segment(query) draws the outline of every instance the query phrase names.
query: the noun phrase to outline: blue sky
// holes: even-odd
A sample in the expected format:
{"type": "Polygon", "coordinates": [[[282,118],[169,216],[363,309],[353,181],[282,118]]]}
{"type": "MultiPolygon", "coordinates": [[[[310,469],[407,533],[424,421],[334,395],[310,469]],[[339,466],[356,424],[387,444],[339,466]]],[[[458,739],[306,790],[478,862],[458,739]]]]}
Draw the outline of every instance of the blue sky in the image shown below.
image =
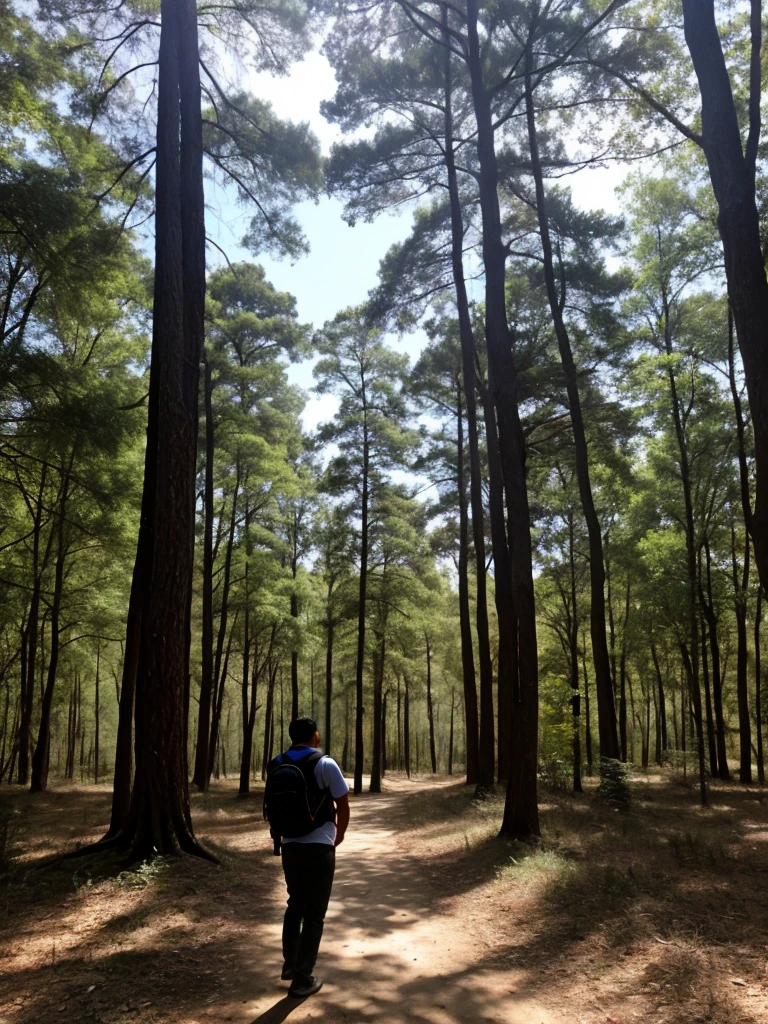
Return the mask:
{"type": "MultiPolygon", "coordinates": [[[[294,211],[310,244],[309,254],[293,263],[265,256],[258,259],[265,267],[268,277],[277,288],[295,295],[300,319],[319,327],[343,308],[362,302],[376,282],[379,262],[391,245],[407,236],[413,212],[403,209],[392,215],[383,215],[371,224],[359,223],[352,229],[342,219],[342,203],[325,196],[316,203],[304,202],[294,211]]],[[[315,51],[294,66],[289,76],[278,78],[265,74],[251,74],[244,84],[254,94],[271,103],[279,116],[309,123],[326,153],[341,136],[337,128],[327,123],[320,113],[320,103],[333,95],[336,86],[333,71],[325,58],[315,51]]],[[[230,260],[254,258],[238,245],[251,218],[248,210],[234,201],[232,190],[215,189],[208,185],[206,195],[208,206],[208,233],[227,253],[230,260]]],[[[615,167],[582,171],[566,179],[579,206],[618,212],[619,205],[613,189],[623,180],[627,169],[615,167]]],[[[307,431],[333,416],[336,406],[332,396],[309,397],[303,420],[307,431]]],[[[312,387],[311,361],[290,368],[291,380],[309,392],[312,387]]],[[[425,339],[420,333],[392,343],[416,359],[425,339]]],[[[213,248],[208,252],[211,264],[223,261],[213,248]]]]}

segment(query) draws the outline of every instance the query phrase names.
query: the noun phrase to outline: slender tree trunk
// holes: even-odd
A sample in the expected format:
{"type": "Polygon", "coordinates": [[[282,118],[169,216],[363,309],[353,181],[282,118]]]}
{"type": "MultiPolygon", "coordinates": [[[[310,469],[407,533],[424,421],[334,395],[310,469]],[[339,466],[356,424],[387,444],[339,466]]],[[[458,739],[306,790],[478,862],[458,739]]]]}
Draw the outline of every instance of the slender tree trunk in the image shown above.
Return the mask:
{"type": "Polygon", "coordinates": [[[276,674],[276,665],[274,669],[270,664],[269,671],[267,689],[267,696],[265,710],[265,725],[261,777],[263,781],[266,777],[266,772],[271,756],[273,745],[274,719],[274,697],[276,674]]]}
{"type": "Polygon", "coordinates": [[[578,631],[579,625],[576,580],[575,551],[573,511],[569,506],[568,513],[569,541],[569,566],[571,597],[571,609],[569,639],[572,722],[573,792],[583,792],[581,769],[580,704],[578,631]]]}
{"type": "Polygon", "coordinates": [[[374,657],[373,727],[372,759],[369,791],[373,793],[381,793],[381,785],[382,753],[383,748],[382,737],[382,708],[386,650],[386,614],[380,633],[377,637],[378,643],[378,649],[374,657]]]}
{"type": "Polygon", "coordinates": [[[586,658],[586,644],[582,649],[582,667],[584,682],[585,725],[585,736],[587,767],[587,774],[591,777],[593,773],[593,757],[590,706],[589,681],[586,658]]]}
{"type": "Polygon", "coordinates": [[[64,523],[70,482],[70,475],[75,457],[73,448],[62,484],[60,499],[58,504],[56,529],[57,547],[54,580],[54,590],[50,607],[51,623],[51,642],[46,685],[43,693],[37,742],[32,760],[31,792],[41,792],[47,789],[50,741],[50,718],[56,680],[60,646],[60,618],[64,581],[64,569],[68,547],[65,537],[64,523]]]}
{"type": "Polygon", "coordinates": [[[653,642],[651,644],[651,652],[655,670],[657,681],[659,728],[660,728],[659,739],[659,754],[657,759],[660,766],[662,762],[662,752],[668,750],[667,727],[665,697],[663,678],[656,648],[653,642]]]}
{"type": "MultiPolygon", "coordinates": [[[[459,513],[459,536],[458,587],[461,645],[463,688],[465,705],[470,722],[467,761],[467,783],[476,785],[479,778],[479,726],[477,702],[477,694],[469,595],[468,560],[469,550],[469,531],[465,485],[464,481],[463,420],[459,395],[457,395],[457,405],[459,412],[457,418],[457,445],[458,451],[457,466],[459,513]]],[[[398,689],[398,724],[400,712],[400,695],[398,689]]],[[[401,756],[398,752],[399,769],[403,770],[401,756]]]]}
{"type": "Polygon", "coordinates": [[[705,695],[705,704],[707,739],[710,767],[710,773],[713,778],[717,778],[719,774],[711,697],[708,657],[708,651],[706,623],[702,615],[701,628],[701,656],[702,672],[705,695]]]}
{"type": "Polygon", "coordinates": [[[26,656],[22,660],[22,669],[21,690],[21,712],[19,732],[17,783],[25,786],[29,780],[29,759],[31,723],[34,704],[34,687],[42,577],[48,562],[54,534],[53,527],[49,530],[45,552],[41,561],[40,548],[42,525],[44,492],[47,476],[47,468],[44,463],[41,471],[40,484],[33,519],[32,552],[32,589],[24,649],[26,656]]]}
{"type": "Polygon", "coordinates": [[[126,627],[126,635],[118,709],[118,719],[110,826],[104,838],[108,839],[119,834],[126,822],[130,806],[133,771],[133,744],[136,683],[142,617],[141,612],[143,596],[141,577],[146,561],[146,549],[149,542],[148,523],[152,519],[151,503],[154,499],[154,486],[147,483],[154,475],[154,453],[150,451],[149,434],[145,459],[145,482],[142,500],[139,534],[131,587],[126,627]]]}
{"type": "Polygon", "coordinates": [[[325,696],[325,725],[324,748],[327,754],[331,754],[331,739],[333,684],[333,653],[335,624],[331,617],[330,604],[330,588],[329,586],[327,631],[326,650],[325,696]]]}
{"type": "Polygon", "coordinates": [[[355,682],[356,703],[355,726],[355,756],[353,790],[356,796],[362,792],[362,786],[364,751],[363,728],[364,718],[363,688],[364,672],[367,588],[369,539],[368,534],[369,500],[370,447],[368,432],[367,408],[364,390],[364,433],[362,465],[361,533],[357,651],[355,682]]]}
{"type": "Polygon", "coordinates": [[[622,632],[622,641],[619,668],[619,720],[620,742],[620,754],[622,762],[627,762],[628,755],[627,716],[626,687],[626,678],[627,636],[630,610],[631,584],[631,577],[628,576],[626,589],[624,618],[622,632]]]}
{"type": "Polygon", "coordinates": [[[435,738],[435,728],[432,693],[432,680],[431,649],[429,636],[425,632],[426,658],[426,663],[427,673],[426,680],[427,712],[429,732],[429,740],[431,771],[434,776],[437,772],[437,764],[435,738]]]}
{"type": "Polygon", "coordinates": [[[755,721],[757,765],[758,781],[760,785],[765,785],[765,773],[763,748],[761,674],[761,632],[763,588],[758,585],[757,594],[754,627],[755,661],[754,667],[755,677],[755,721]]]}
{"type": "Polygon", "coordinates": [[[226,663],[232,638],[231,629],[225,658],[223,651],[227,632],[232,559],[234,547],[238,502],[241,479],[241,466],[239,458],[236,464],[235,483],[232,500],[232,505],[225,554],[222,587],[222,600],[218,634],[213,668],[212,693],[212,717],[210,735],[208,742],[208,778],[210,778],[217,744],[224,691],[226,682],[226,663]]]}
{"type": "Polygon", "coordinates": [[[405,770],[409,780],[411,776],[411,758],[410,735],[410,690],[408,676],[405,674],[404,679],[405,692],[404,699],[404,752],[405,770]]]}
{"type": "MultiPolygon", "coordinates": [[[[594,503],[589,470],[589,453],[578,382],[578,375],[563,314],[567,286],[563,274],[559,289],[556,281],[542,166],[540,156],[533,95],[533,55],[529,46],[526,51],[525,96],[528,136],[540,234],[542,245],[544,278],[565,380],[574,440],[576,471],[580,498],[588,533],[590,576],[590,625],[598,709],[598,721],[601,758],[616,759],[619,755],[606,632],[605,577],[601,529],[594,503]]],[[[622,760],[626,760],[626,721],[621,749],[622,760]]]]}
{"type": "MultiPolygon", "coordinates": [[[[696,542],[690,465],[684,421],[678,394],[674,368],[671,363],[667,369],[670,391],[671,416],[678,446],[680,474],[684,498],[689,629],[690,633],[690,652],[683,644],[683,658],[689,686],[690,699],[693,706],[697,729],[697,747],[701,804],[707,806],[704,728],[698,666],[699,645],[698,639],[697,590],[697,565],[696,542]]],[[[666,356],[671,357],[673,353],[669,302],[665,293],[663,297],[664,313],[664,344],[666,356]]]]}
{"type": "Polygon", "coordinates": [[[388,767],[387,740],[387,715],[388,693],[384,692],[383,699],[381,721],[382,753],[382,777],[386,774],[388,767]]]}
{"type": "Polygon", "coordinates": [[[727,757],[724,716],[722,698],[722,684],[725,672],[721,670],[720,648],[718,638],[718,620],[715,612],[712,588],[711,565],[711,554],[708,539],[704,539],[704,548],[706,563],[707,594],[700,586],[699,593],[700,602],[708,628],[712,673],[713,707],[715,720],[716,744],[719,777],[725,781],[731,780],[727,757]]]}
{"type": "Polygon", "coordinates": [[[454,747],[454,726],[455,704],[455,697],[453,687],[451,693],[451,705],[449,731],[447,767],[447,774],[452,777],[453,771],[454,747]]]}
{"type": "Polygon", "coordinates": [[[203,349],[204,381],[203,385],[205,422],[205,474],[203,496],[203,579],[202,602],[202,658],[195,763],[192,781],[199,790],[206,790],[208,782],[208,745],[211,721],[211,704],[213,688],[213,630],[213,575],[214,569],[213,524],[215,514],[214,501],[214,476],[215,434],[212,401],[213,388],[211,363],[203,349]]]}
{"type": "MultiPolygon", "coordinates": [[[[472,513],[472,533],[475,558],[476,593],[476,623],[481,695],[491,693],[493,685],[488,621],[485,561],[485,536],[481,470],[475,389],[475,346],[464,274],[463,255],[464,227],[454,154],[452,99],[453,90],[450,52],[446,48],[444,89],[445,115],[445,158],[451,218],[452,244],[451,250],[453,275],[456,292],[462,362],[462,378],[467,421],[470,475],[470,502],[472,513]]],[[[465,712],[467,724],[467,783],[474,784],[482,784],[490,788],[493,783],[493,765],[488,779],[488,750],[485,751],[485,762],[482,770],[474,659],[470,648],[471,632],[467,631],[462,649],[465,693],[465,712]]],[[[442,5],[443,31],[447,33],[447,7],[442,5]]],[[[493,738],[491,734],[490,756],[493,760],[493,738]]],[[[463,466],[460,456],[459,465],[463,476],[463,466]]],[[[460,501],[464,492],[460,489],[460,501]]],[[[487,743],[488,736],[481,741],[487,743]]]]}
{"type": "MultiPolygon", "coordinates": [[[[298,718],[300,713],[299,706],[298,655],[298,651],[292,649],[291,656],[291,720],[298,718]]],[[[295,522],[294,543],[294,550],[291,565],[293,584],[294,590],[291,595],[290,609],[291,617],[298,620],[299,614],[298,597],[295,591],[297,572],[296,533],[298,527],[295,522]]]]}
{"type": "Polygon", "coordinates": [[[349,692],[347,691],[345,698],[345,735],[342,753],[342,771],[348,772],[350,735],[350,709],[349,692]]]}
{"type": "Polygon", "coordinates": [[[746,538],[741,578],[739,582],[735,525],[732,518],[731,525],[731,548],[735,614],[737,630],[737,663],[736,684],[738,708],[740,761],[739,779],[742,784],[752,783],[751,720],[749,705],[747,633],[746,621],[747,615],[747,588],[748,584],[750,547],[748,537],[746,538]]]}
{"type": "Polygon", "coordinates": [[[99,774],[99,753],[100,731],[100,642],[97,640],[97,651],[95,681],[94,708],[94,781],[97,785],[100,781],[99,774]]]}

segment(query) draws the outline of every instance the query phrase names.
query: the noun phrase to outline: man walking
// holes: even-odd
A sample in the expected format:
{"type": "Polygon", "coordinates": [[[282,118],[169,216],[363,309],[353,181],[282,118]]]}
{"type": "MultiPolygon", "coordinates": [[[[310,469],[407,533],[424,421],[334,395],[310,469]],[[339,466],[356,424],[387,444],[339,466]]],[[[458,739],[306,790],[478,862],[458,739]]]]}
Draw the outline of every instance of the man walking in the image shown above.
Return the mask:
{"type": "Polygon", "coordinates": [[[265,815],[269,819],[276,852],[282,851],[282,860],[288,894],[282,937],[284,963],[281,978],[291,981],[289,996],[305,998],[319,991],[323,982],[313,974],[332,887],[335,867],[335,849],[343,840],[349,821],[349,788],[336,762],[318,750],[320,739],[317,724],[311,717],[294,719],[288,727],[292,746],[269,764],[265,795],[265,815]]]}

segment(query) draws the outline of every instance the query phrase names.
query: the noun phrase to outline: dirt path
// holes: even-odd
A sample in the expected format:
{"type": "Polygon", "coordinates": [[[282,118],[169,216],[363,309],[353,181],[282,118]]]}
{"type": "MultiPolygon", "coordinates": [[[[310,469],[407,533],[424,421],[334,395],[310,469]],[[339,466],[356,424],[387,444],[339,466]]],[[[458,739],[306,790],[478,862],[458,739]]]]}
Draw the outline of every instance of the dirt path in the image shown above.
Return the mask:
{"type": "Polygon", "coordinates": [[[657,772],[634,779],[632,809],[621,815],[588,792],[580,796],[542,792],[543,844],[530,848],[497,839],[502,797],[477,803],[461,781],[411,781],[388,775],[383,796],[353,798],[351,831],[338,854],[336,880],[317,969],[325,982],[322,992],[302,1003],[289,999],[279,978],[285,890],[280,860],[273,857],[257,794],[240,801],[231,780],[192,797],[196,832],[221,858],[220,868],[193,858],[135,866],[126,871],[84,860],[38,870],[54,854],[100,837],[109,819],[109,786],[61,786],[41,795],[3,791],[11,812],[10,870],[0,875],[0,1024],[66,1021],[70,1024],[304,1024],[701,1024],[764,1024],[768,1012],[768,791],[713,783],[710,807],[702,811],[692,787],[677,774],[657,772]]]}
{"type": "Polygon", "coordinates": [[[353,801],[353,818],[346,840],[338,852],[336,877],[317,968],[325,986],[319,995],[300,1003],[279,992],[288,984],[276,982],[281,965],[280,934],[285,889],[276,859],[275,895],[263,926],[239,953],[238,960],[253,963],[253,971],[229,1006],[219,1007],[216,1017],[262,1024],[277,1024],[290,1016],[291,1024],[300,1022],[412,1024],[552,1024],[556,1020],[508,967],[482,968],[476,965],[493,945],[493,920],[488,921],[488,937],[476,933],[453,914],[436,906],[441,900],[439,881],[426,862],[412,856],[401,834],[386,826],[403,794],[396,781],[383,797],[353,801]],[[254,988],[263,990],[256,999],[251,998],[254,988]]]}

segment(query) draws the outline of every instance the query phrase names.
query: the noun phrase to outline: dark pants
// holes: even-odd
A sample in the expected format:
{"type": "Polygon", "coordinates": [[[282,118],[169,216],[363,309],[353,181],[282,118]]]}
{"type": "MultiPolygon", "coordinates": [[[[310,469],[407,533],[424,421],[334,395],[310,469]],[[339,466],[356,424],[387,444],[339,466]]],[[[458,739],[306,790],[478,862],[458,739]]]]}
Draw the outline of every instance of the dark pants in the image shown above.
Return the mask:
{"type": "Polygon", "coordinates": [[[282,846],[282,861],[288,892],[288,905],[285,913],[282,938],[284,961],[299,976],[310,976],[314,968],[323,931],[324,920],[332,888],[335,866],[335,848],[327,844],[311,843],[289,843],[282,846]]]}

